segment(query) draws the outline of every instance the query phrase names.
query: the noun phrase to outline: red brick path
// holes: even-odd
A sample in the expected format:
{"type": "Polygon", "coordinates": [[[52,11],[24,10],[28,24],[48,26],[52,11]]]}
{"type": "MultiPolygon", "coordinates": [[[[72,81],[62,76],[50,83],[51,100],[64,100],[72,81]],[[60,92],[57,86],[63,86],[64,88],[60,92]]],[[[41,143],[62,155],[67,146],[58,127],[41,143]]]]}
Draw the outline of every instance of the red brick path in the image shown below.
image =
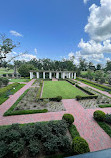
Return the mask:
{"type": "MultiPolygon", "coordinates": [[[[85,138],[87,141],[89,145],[91,151],[95,151],[104,149],[111,148],[111,139],[99,126],[95,121],[93,118],[93,111],[94,113],[95,109],[85,109],[74,99],[65,99],[61,101],[63,102],[65,109],[66,107],[66,111],[58,112],[52,112],[36,114],[20,115],[3,117],[4,112],[8,110],[13,104],[20,96],[23,92],[31,86],[34,81],[34,80],[31,81],[26,84],[28,85],[26,85],[16,93],[13,95],[5,102],[0,106],[0,125],[8,125],[14,123],[19,123],[23,124],[24,123],[37,122],[44,121],[57,120],[61,120],[62,117],[64,113],[70,113],[74,116],[75,120],[74,124],[75,124],[81,136],[85,138]]],[[[101,109],[106,113],[111,113],[111,108],[104,108],[106,109],[101,109]]]]}

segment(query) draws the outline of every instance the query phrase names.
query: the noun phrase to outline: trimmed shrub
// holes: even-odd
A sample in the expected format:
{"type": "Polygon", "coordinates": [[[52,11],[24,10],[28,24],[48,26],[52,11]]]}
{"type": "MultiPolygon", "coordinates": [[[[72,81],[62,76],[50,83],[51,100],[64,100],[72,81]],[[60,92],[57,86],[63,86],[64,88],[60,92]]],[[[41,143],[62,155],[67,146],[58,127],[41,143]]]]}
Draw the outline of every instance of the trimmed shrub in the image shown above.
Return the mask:
{"type": "Polygon", "coordinates": [[[39,155],[40,150],[40,146],[39,142],[36,141],[38,140],[31,140],[29,144],[28,149],[30,156],[35,157],[38,153],[39,155]]]}
{"type": "Polygon", "coordinates": [[[69,114],[64,114],[62,118],[62,119],[66,120],[66,122],[70,125],[74,122],[74,118],[73,115],[69,114]]]}
{"type": "Polygon", "coordinates": [[[93,115],[94,119],[98,121],[104,121],[105,119],[105,113],[102,111],[98,110],[94,112],[93,115]]]}
{"type": "Polygon", "coordinates": [[[84,139],[81,137],[75,137],[73,140],[72,147],[72,151],[73,149],[74,154],[81,154],[85,153],[90,152],[89,146],[85,139],[84,139]]]}
{"type": "Polygon", "coordinates": [[[109,123],[110,125],[111,123],[111,114],[106,114],[105,117],[105,122],[109,123]]]}
{"type": "Polygon", "coordinates": [[[79,132],[77,130],[76,126],[72,124],[72,125],[69,126],[69,131],[71,135],[72,139],[73,139],[78,136],[80,136],[79,132]]]}
{"type": "Polygon", "coordinates": [[[0,89],[2,85],[2,81],[0,79],[0,89]]]}

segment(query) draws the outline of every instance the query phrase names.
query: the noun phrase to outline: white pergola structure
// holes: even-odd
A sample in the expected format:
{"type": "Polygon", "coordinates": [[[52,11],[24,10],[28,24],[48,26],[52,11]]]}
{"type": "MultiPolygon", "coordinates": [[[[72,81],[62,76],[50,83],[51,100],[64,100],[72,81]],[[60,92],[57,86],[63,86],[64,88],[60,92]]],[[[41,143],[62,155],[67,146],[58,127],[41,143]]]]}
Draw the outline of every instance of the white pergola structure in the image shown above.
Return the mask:
{"type": "Polygon", "coordinates": [[[33,73],[37,73],[36,74],[37,79],[41,78],[39,77],[40,75],[38,74],[43,73],[43,79],[47,78],[46,77],[46,73],[49,73],[49,79],[50,79],[54,78],[59,79],[60,74],[62,79],[69,78],[76,79],[76,72],[70,71],[48,71],[42,70],[44,71],[30,71],[30,79],[33,79],[34,76],[33,73]],[[52,74],[55,74],[55,77],[52,76],[52,74]]]}

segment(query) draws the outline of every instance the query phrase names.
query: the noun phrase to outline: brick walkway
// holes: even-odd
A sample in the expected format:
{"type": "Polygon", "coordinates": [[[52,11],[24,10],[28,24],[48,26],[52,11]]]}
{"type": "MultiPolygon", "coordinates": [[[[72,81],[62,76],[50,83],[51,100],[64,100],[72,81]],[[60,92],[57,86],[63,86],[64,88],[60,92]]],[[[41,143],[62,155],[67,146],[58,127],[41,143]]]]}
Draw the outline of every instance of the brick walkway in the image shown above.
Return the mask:
{"type": "MultiPolygon", "coordinates": [[[[20,115],[3,117],[4,112],[8,110],[13,104],[20,96],[23,92],[31,86],[34,81],[34,80],[31,81],[26,84],[28,85],[26,85],[16,93],[13,95],[5,102],[0,106],[0,125],[8,125],[14,123],[19,123],[23,124],[24,123],[37,122],[44,121],[57,120],[61,120],[64,113],[70,113],[74,116],[75,120],[74,124],[75,124],[81,136],[86,139],[89,145],[91,151],[96,151],[104,149],[111,148],[111,139],[99,126],[95,121],[93,118],[93,112],[98,109],[84,109],[79,103],[79,102],[74,99],[66,99],[62,100],[63,103],[66,110],[67,111],[55,112],[42,113],[36,114],[20,115]]],[[[101,109],[106,113],[111,113],[111,108],[104,108],[106,109],[101,109]]]]}

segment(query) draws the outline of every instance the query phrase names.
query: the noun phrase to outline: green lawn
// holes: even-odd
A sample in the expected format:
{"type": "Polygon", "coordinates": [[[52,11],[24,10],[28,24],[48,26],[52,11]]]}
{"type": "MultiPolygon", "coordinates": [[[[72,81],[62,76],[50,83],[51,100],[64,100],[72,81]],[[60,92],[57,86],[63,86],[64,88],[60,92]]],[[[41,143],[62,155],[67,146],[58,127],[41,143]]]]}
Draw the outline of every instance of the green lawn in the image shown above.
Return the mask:
{"type": "Polygon", "coordinates": [[[27,82],[31,81],[31,79],[11,79],[10,82],[27,82]]]}
{"type": "Polygon", "coordinates": [[[71,99],[76,97],[78,95],[84,96],[88,95],[84,93],[84,92],[73,86],[69,83],[65,81],[44,81],[44,85],[42,97],[45,98],[50,98],[60,96],[62,96],[63,99],[71,99]]]}
{"type": "Polygon", "coordinates": [[[0,68],[0,74],[7,74],[14,73],[14,71],[15,70],[11,69],[9,71],[5,68],[0,68]]]}
{"type": "Polygon", "coordinates": [[[14,94],[24,86],[26,85],[24,84],[20,84],[17,86],[13,89],[13,88],[5,94],[4,93],[1,97],[0,95],[0,105],[8,99],[10,97],[7,95],[13,95],[14,94]]]}

